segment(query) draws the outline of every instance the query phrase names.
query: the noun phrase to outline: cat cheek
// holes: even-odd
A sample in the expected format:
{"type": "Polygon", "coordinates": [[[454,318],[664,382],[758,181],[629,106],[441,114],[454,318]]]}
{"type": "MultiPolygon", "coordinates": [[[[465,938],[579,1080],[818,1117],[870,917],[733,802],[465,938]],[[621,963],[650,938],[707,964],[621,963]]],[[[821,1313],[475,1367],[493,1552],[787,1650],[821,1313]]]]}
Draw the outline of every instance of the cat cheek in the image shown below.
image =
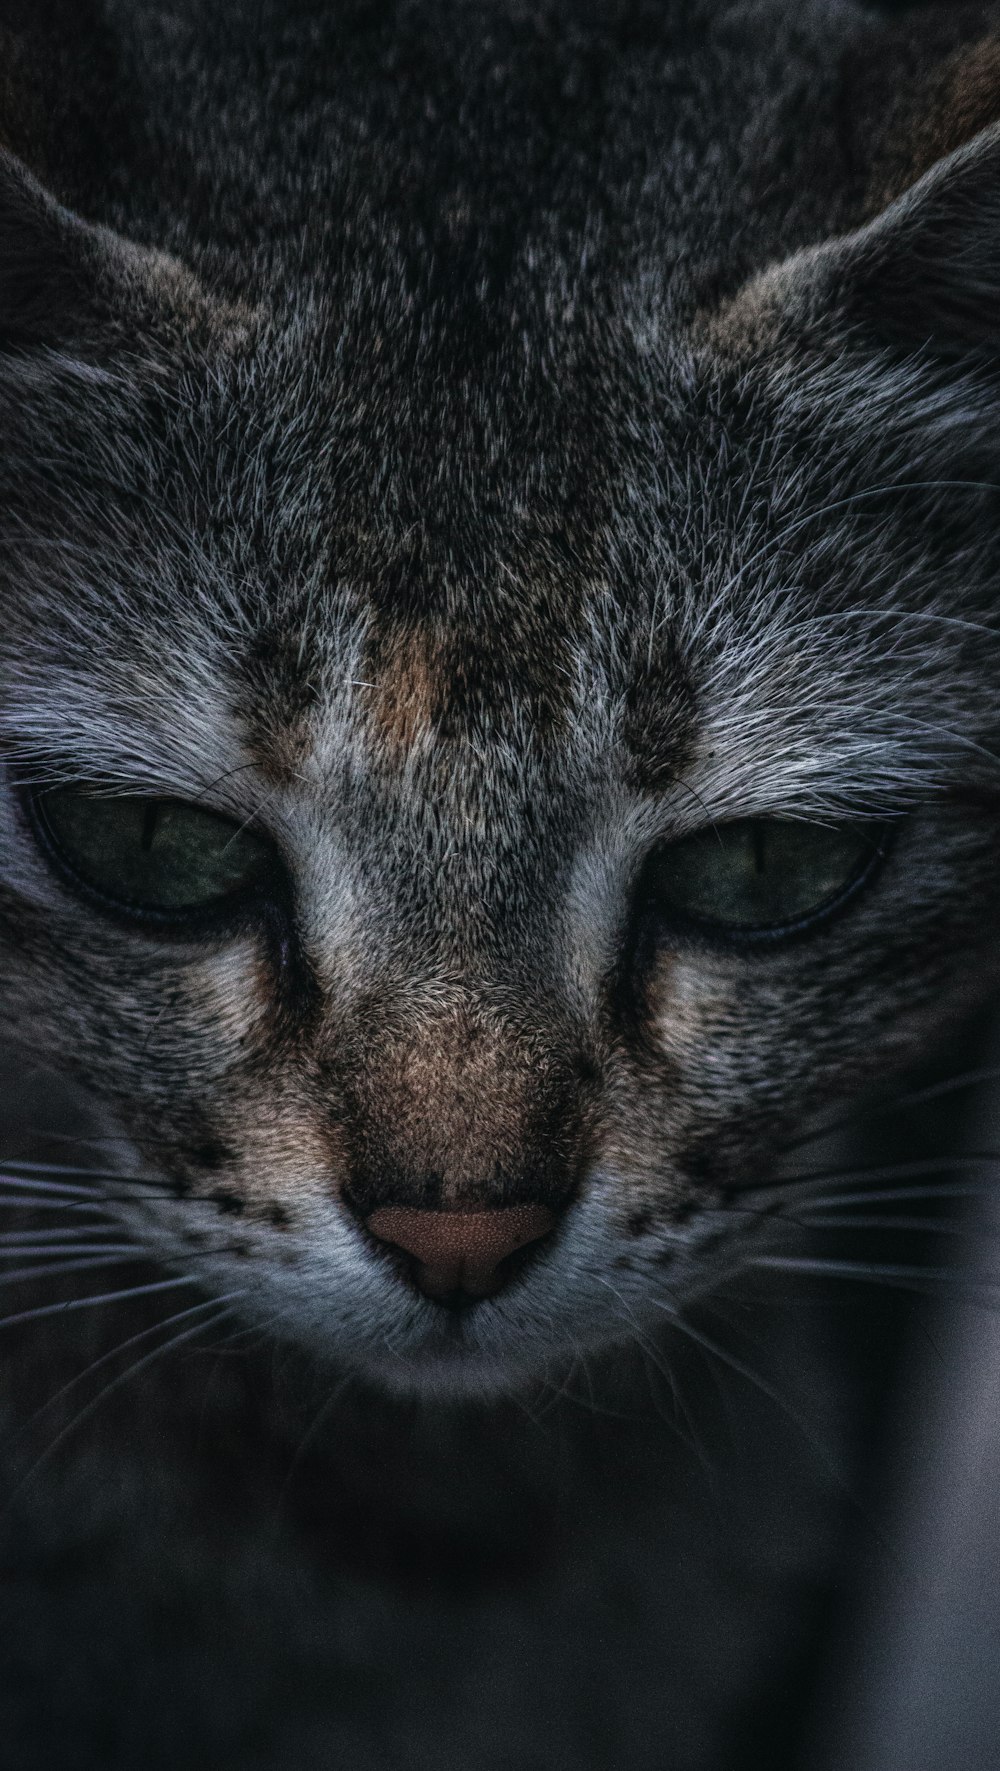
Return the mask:
{"type": "Polygon", "coordinates": [[[189,1015],[208,1031],[210,1045],[217,1050],[247,1049],[268,1044],[272,1036],[275,1001],[275,985],[272,968],[260,953],[257,942],[246,939],[206,959],[188,975],[186,995],[189,1015]]]}
{"type": "Polygon", "coordinates": [[[717,1066],[720,1050],[731,1038],[739,1015],[731,980],[712,977],[711,961],[704,966],[686,957],[672,956],[669,963],[659,965],[647,991],[645,1011],[637,1028],[635,1056],[645,1075],[651,1061],[655,1067],[661,1099],[672,1119],[678,1094],[703,1085],[706,1074],[717,1066]]]}
{"type": "Polygon", "coordinates": [[[285,1230],[298,1224],[302,1213],[333,1206],[347,1173],[347,1156],[334,1128],[322,1122],[308,1104],[294,1097],[287,1101],[276,1086],[268,1090],[256,1078],[256,1085],[235,1090],[227,1101],[214,1100],[211,1125],[199,1124],[197,1144],[187,1141],[179,1156],[182,1172],[194,1194],[214,1200],[222,1210],[273,1229],[285,1230]]]}

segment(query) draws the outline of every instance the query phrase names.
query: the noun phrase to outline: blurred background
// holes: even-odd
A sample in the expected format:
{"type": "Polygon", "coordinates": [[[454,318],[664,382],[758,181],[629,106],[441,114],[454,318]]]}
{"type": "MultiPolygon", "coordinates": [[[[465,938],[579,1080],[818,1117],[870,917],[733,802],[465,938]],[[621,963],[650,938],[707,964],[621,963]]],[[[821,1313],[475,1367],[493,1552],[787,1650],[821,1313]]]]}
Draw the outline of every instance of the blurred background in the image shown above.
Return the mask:
{"type": "MultiPolygon", "coordinates": [[[[865,1259],[889,1269],[872,1283],[887,1292],[863,1312],[874,1334],[868,1358],[867,1466],[857,1546],[835,1615],[802,1765],[810,1771],[987,1771],[1000,1765],[1000,1207],[995,1186],[1000,1135],[1000,1027],[980,1024],[943,1053],[942,1074],[917,1084],[924,1097],[885,1116],[880,1133],[872,1125],[870,1155],[892,1166],[913,1162],[913,1199],[898,1198],[884,1215],[895,1222],[891,1249],[873,1249],[866,1229],[865,1259]],[[894,1311],[886,1295],[897,1287],[909,1300],[894,1311]],[[936,1176],[930,1167],[949,1146],[952,1154],[936,1176]],[[940,1196],[919,1197],[920,1189],[940,1186],[940,1196]]],[[[875,1218],[886,1209],[879,1205],[858,1215],[875,1218]]]]}

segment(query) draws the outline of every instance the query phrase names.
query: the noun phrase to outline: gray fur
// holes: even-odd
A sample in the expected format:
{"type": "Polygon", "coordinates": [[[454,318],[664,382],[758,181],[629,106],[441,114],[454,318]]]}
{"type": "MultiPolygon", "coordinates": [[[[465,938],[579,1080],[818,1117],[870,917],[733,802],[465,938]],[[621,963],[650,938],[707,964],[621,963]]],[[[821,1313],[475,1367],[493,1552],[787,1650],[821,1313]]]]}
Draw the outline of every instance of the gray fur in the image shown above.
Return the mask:
{"type": "MultiPolygon", "coordinates": [[[[996,321],[995,130],[982,81],[995,8],[887,26],[853,5],[471,6],[146,5],[108,0],[88,17],[10,18],[0,274],[0,728],[8,780],[0,808],[1,1015],[18,1050],[79,1085],[113,1156],[107,1209],[141,1251],[145,1284],[196,1274],[196,1288],[150,1294],[165,1313],[215,1294],[267,1345],[205,1402],[193,1352],[148,1368],[58,1446],[13,1502],[31,1629],[12,1630],[6,1697],[22,1765],[58,1763],[24,1690],[45,1661],[64,1669],[49,1695],[65,1764],[506,1765],[729,1767],[770,1652],[786,1657],[803,1595],[827,1564],[838,1511],[829,1482],[783,1453],[787,1526],[749,1522],[739,1555],[715,1541],[688,1467],[671,1468],[655,1406],[635,1402],[634,1341],[661,1364],[666,1321],[732,1276],[761,1245],[733,1196],[777,1173],[789,1143],[883,1075],[897,1076],[996,988],[996,321]],[[295,885],[285,922],[199,943],[162,942],[93,911],[53,870],[29,829],[19,791],[28,777],[195,799],[270,833],[295,885]],[[897,835],[876,880],[811,939],[756,953],[646,937],[634,893],[655,846],[711,822],[756,815],[889,818],[897,835]],[[509,1601],[483,1576],[476,1606],[441,1583],[423,1613],[386,1576],[342,1574],[351,1506],[302,1505],[283,1521],[282,1483],[314,1398],[340,1383],[311,1480],[363,1490],[352,1460],[386,1458],[385,1528],[408,1509],[407,1443],[429,1470],[411,1536],[463,1535],[444,1497],[449,1460],[485,1445],[460,1504],[488,1537],[503,1444],[516,1444],[515,1491],[544,1494],[542,1545],[509,1601]],[[509,1288],[451,1327],[365,1240],[344,1199],[370,1206],[388,1193],[412,1204],[491,1205],[574,1194],[559,1231],[509,1288]],[[541,1428],[511,1423],[547,1383],[586,1527],[558,1524],[553,1482],[528,1472],[541,1428]],[[608,1654],[580,1616],[580,1582],[620,1578],[632,1596],[608,1654]],[[574,1420],[572,1367],[594,1358],[602,1407],[638,1408],[639,1428],[574,1420]],[[433,1635],[429,1683],[401,1672],[381,1737],[370,1667],[410,1657],[433,1635]],[[939,137],[912,129],[924,93],[966,92],[976,92],[965,141],[943,99],[939,137]],[[609,1497],[600,1457],[660,1465],[609,1497]],[[656,1645],[631,1719],[627,1644],[656,1645]],[[680,1628],[667,1596],[679,1580],[700,1622],[680,1628]],[[566,1732],[545,1742],[544,1689],[566,1732]],[[550,1657],[574,1629],[571,1671],[550,1657]]],[[[9,1401],[12,1483],[30,1463],[14,1425],[146,1318],[141,1304],[76,1336],[68,1316],[26,1327],[9,1401]]],[[[803,1334],[797,1382],[832,1390],[803,1334]]],[[[775,1370],[784,1358],[780,1313],[763,1308],[775,1370]]],[[[43,1454],[52,1419],[23,1429],[43,1454]]]]}

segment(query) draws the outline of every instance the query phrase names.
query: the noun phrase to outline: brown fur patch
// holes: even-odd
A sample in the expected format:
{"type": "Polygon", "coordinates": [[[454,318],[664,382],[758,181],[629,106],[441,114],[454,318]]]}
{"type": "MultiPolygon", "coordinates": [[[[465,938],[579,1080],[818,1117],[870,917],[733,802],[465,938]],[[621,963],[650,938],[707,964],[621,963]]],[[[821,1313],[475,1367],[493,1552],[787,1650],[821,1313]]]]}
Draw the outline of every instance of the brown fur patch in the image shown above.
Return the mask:
{"type": "Polygon", "coordinates": [[[432,633],[422,626],[395,629],[379,645],[365,671],[371,715],[381,744],[393,753],[409,750],[439,724],[447,705],[448,693],[447,674],[441,652],[432,633]]]}
{"type": "Polygon", "coordinates": [[[381,1205],[482,1210],[539,1200],[556,1205],[564,1200],[575,1179],[583,1132],[584,1096],[564,1031],[549,1029],[549,1037],[527,1037],[485,1013],[459,1008],[428,1016],[410,1028],[373,1034],[359,1047],[357,1068],[347,1080],[348,1135],[356,1150],[349,1195],[366,1213],[381,1205]]]}

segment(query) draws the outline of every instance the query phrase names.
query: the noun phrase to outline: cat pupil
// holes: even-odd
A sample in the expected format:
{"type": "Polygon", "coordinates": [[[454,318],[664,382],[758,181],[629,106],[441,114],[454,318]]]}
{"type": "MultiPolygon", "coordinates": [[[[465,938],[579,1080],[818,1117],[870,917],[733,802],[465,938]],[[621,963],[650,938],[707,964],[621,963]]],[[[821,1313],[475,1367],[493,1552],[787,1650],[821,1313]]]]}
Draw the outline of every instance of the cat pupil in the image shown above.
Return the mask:
{"type": "Polygon", "coordinates": [[[149,801],[144,809],[141,839],[141,847],[143,851],[148,853],[152,848],[155,835],[160,815],[160,804],[156,801],[149,801]]]}

